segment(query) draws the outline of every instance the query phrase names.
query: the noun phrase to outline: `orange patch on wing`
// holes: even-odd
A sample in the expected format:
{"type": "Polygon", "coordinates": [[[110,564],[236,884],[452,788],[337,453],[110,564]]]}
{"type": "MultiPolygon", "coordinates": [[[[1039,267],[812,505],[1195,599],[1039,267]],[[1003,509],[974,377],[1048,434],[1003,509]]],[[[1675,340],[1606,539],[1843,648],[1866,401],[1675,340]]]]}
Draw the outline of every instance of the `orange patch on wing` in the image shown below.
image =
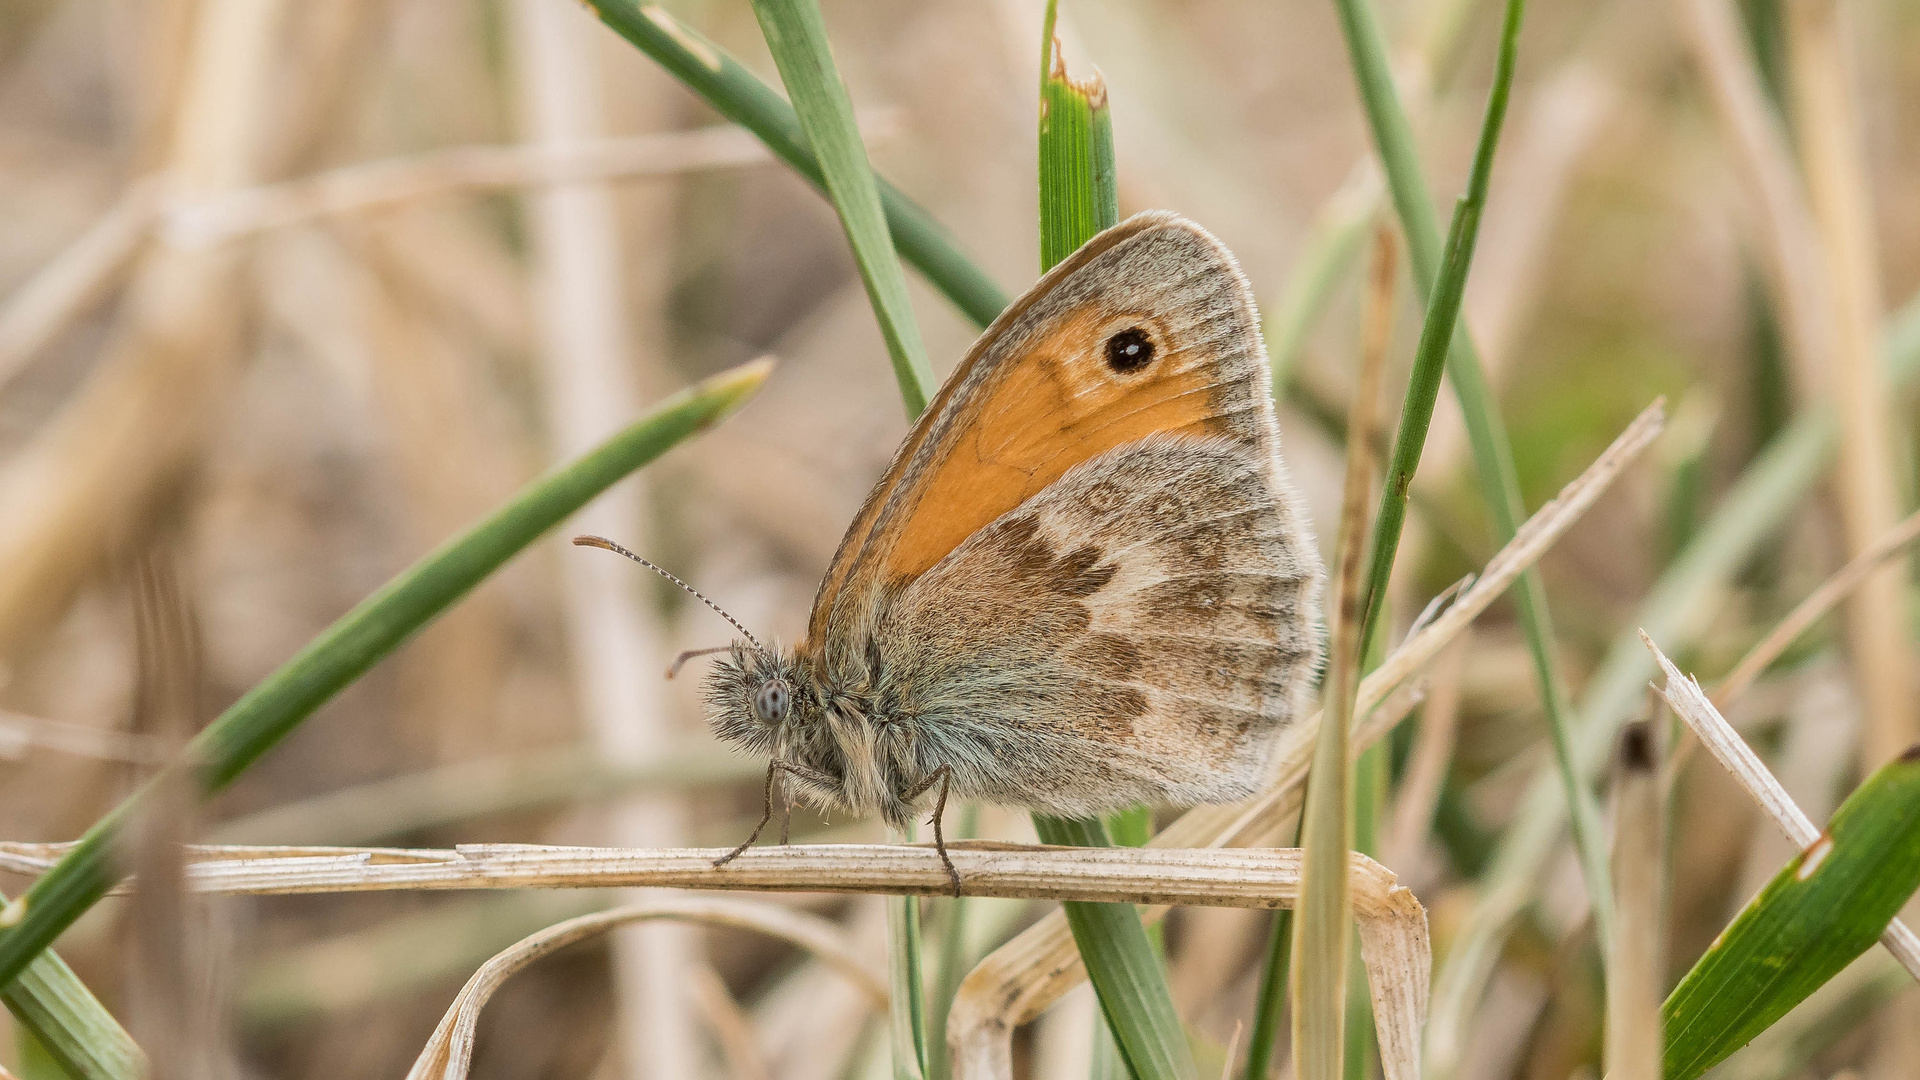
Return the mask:
{"type": "Polygon", "coordinates": [[[924,482],[923,492],[885,560],[886,576],[894,580],[917,577],[982,528],[1060,478],[1067,470],[1108,450],[1160,433],[1211,434],[1222,427],[1213,407],[1215,366],[1211,357],[1198,350],[1182,350],[1149,318],[1119,321],[1092,311],[1066,322],[1038,342],[993,385],[985,389],[953,426],[958,439],[924,482]],[[1161,353],[1146,370],[1134,375],[1115,374],[1103,361],[1106,336],[1129,325],[1147,327],[1161,353]]]}

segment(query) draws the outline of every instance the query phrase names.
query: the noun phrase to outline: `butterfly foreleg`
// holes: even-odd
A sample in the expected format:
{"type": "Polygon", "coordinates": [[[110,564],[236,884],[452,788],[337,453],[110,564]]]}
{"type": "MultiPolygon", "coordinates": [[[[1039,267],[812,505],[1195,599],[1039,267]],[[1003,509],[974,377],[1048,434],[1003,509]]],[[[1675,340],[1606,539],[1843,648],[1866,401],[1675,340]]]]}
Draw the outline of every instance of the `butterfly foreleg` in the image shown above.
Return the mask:
{"type": "Polygon", "coordinates": [[[951,766],[943,764],[910,789],[898,795],[902,803],[910,804],[935,784],[939,783],[939,791],[930,821],[935,833],[936,851],[951,881],[954,897],[959,898],[962,894],[962,880],[948,853],[944,839],[943,820],[950,784],[951,766]]]}
{"type": "MultiPolygon", "coordinates": [[[[775,781],[778,774],[783,771],[814,782],[832,784],[832,778],[816,770],[784,760],[774,759],[769,764],[764,787],[763,815],[745,841],[712,863],[717,868],[731,861],[753,845],[773,816],[773,797],[775,781]]],[[[781,830],[781,842],[784,846],[788,841],[790,822],[790,803],[788,803],[781,830]]]]}

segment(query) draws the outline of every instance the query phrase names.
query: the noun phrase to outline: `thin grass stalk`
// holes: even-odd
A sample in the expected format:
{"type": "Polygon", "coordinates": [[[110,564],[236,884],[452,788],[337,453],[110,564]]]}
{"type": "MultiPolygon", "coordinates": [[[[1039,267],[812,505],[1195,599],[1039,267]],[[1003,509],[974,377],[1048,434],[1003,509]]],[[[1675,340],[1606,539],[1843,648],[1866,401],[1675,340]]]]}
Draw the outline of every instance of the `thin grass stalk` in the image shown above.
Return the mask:
{"type": "Polygon", "coordinates": [[[835,66],[817,0],[754,0],[753,8],[793,106],[803,134],[818,163],[826,191],[839,216],[891,359],[909,420],[916,419],[924,409],[935,385],[869,160],[854,117],[850,95],[835,66]]]}
{"type": "Polygon", "coordinates": [[[1806,597],[1759,642],[1740,661],[1721,681],[1712,694],[1714,705],[1723,708],[1742,693],[1810,627],[1859,586],[1882,564],[1900,553],[1920,536],[1920,512],[1911,515],[1853,558],[1806,597]]]}
{"type": "Polygon", "coordinates": [[[1608,1080],[1659,1080],[1661,1050],[1660,1005],[1663,980],[1662,940],[1666,821],[1655,728],[1650,720],[1631,724],[1623,734],[1613,785],[1614,840],[1612,850],[1617,921],[1606,991],[1605,1062],[1608,1080]]]}
{"type": "Polygon", "coordinates": [[[1362,576],[1373,473],[1373,439],[1386,355],[1391,338],[1395,268],[1391,240],[1383,232],[1376,244],[1373,278],[1364,315],[1360,368],[1348,417],[1348,442],[1334,594],[1337,599],[1323,706],[1326,718],[1319,727],[1300,830],[1303,850],[1303,891],[1293,943],[1292,1030],[1293,1074],[1301,1080],[1335,1080],[1344,1074],[1347,981],[1352,930],[1351,899],[1344,864],[1355,840],[1354,793],[1350,748],[1367,614],[1366,581],[1362,576]]]}
{"type": "MultiPolygon", "coordinates": [[[[1057,6],[1050,1],[1043,20],[1038,147],[1040,230],[1043,273],[1119,219],[1111,118],[1105,85],[1097,69],[1082,77],[1071,76],[1054,31],[1057,6]]],[[[1133,906],[1066,903],[1062,906],[1097,995],[1103,1019],[1127,1067],[1140,1080],[1195,1076],[1195,1064],[1167,985],[1164,965],[1133,906]]],[[[1037,813],[1033,818],[1038,837],[1045,843],[1108,846],[1114,841],[1101,821],[1060,819],[1037,813]]]]}
{"type": "MultiPolygon", "coordinates": [[[[888,899],[887,918],[889,1007],[888,1012],[892,1073],[896,1080],[921,1080],[928,1075],[926,1025],[919,897],[906,896],[888,899]]],[[[915,830],[910,826],[903,830],[888,829],[889,843],[912,844],[915,830]]]]}
{"type": "MultiPolygon", "coordinates": [[[[424,557],[347,614],[203,729],[174,767],[194,769],[202,795],[222,789],[350,682],[358,678],[523,548],[618,480],[733,412],[766,379],[771,363],[761,360],[719,374],[667,400],[592,452],[532,483],[492,516],[424,557]]],[[[144,787],[104,816],[24,895],[0,910],[0,986],[9,981],[115,883],[114,846],[124,823],[145,798],[144,787]]]]}
{"type": "MultiPolygon", "coordinates": [[[[1293,928],[1293,911],[1283,910],[1275,913],[1272,921],[1267,955],[1263,963],[1246,1063],[1242,1074],[1245,1080],[1267,1080],[1279,1030],[1286,1019],[1287,987],[1290,981],[1293,928]]],[[[1298,846],[1297,829],[1293,845],[1298,846]]]]}
{"type": "MultiPolygon", "coordinates": [[[[583,0],[606,25],[657,62],[726,117],[753,132],[767,147],[816,187],[826,191],[824,176],[794,110],[778,93],[722,49],[660,7],[631,0],[583,0]]],[[[883,179],[876,180],[890,233],[900,254],[975,324],[984,328],[1007,304],[1010,298],[960,251],[951,237],[926,211],[883,179]]]]}
{"type": "MultiPolygon", "coordinates": [[[[1335,0],[1367,116],[1410,251],[1415,280],[1429,300],[1438,297],[1447,258],[1442,242],[1408,119],[1395,90],[1382,34],[1367,0],[1335,0]]],[[[1604,937],[1610,900],[1605,854],[1598,837],[1598,810],[1590,791],[1574,778],[1570,718],[1553,651],[1554,635],[1543,583],[1534,570],[1521,577],[1515,597],[1552,737],[1596,925],[1604,937]]],[[[1449,338],[1446,369],[1462,409],[1485,500],[1501,541],[1511,539],[1525,515],[1509,440],[1486,383],[1481,361],[1466,328],[1456,320],[1449,338]]],[[[1524,0],[1509,0],[1504,18],[1494,88],[1488,100],[1488,118],[1496,129],[1508,93],[1524,0]]],[[[1482,125],[1482,146],[1488,145],[1489,125],[1482,125]]]]}
{"type": "MultiPolygon", "coordinates": [[[[955,993],[971,962],[967,946],[969,917],[973,905],[965,896],[954,898],[945,905],[945,918],[941,931],[935,980],[927,1017],[927,1067],[930,1080],[946,1080],[951,1074],[951,1061],[946,1051],[946,1035],[948,1015],[955,993]]],[[[979,829],[979,805],[969,802],[963,808],[953,835],[963,840],[976,836],[979,829]]]]}
{"type": "MultiPolygon", "coordinates": [[[[1847,55],[1845,7],[1834,0],[1802,0],[1784,5],[1790,29],[1787,38],[1795,137],[1828,288],[1832,352],[1821,374],[1843,420],[1833,483],[1849,556],[1861,555],[1897,524],[1901,511],[1890,406],[1884,375],[1876,361],[1883,312],[1880,261],[1860,111],[1854,96],[1847,55]]],[[[1897,565],[1877,569],[1870,587],[1854,593],[1845,606],[1849,655],[1866,709],[1860,761],[1868,770],[1894,757],[1920,737],[1912,676],[1907,574],[1897,565]]]]}
{"type": "MultiPolygon", "coordinates": [[[[522,205],[527,227],[538,374],[551,461],[563,461],[586,452],[640,411],[642,399],[635,370],[665,371],[664,301],[628,306],[629,272],[647,281],[647,267],[670,259],[668,239],[675,186],[661,185],[618,207],[610,184],[586,179],[529,191],[522,205]],[[624,243],[621,209],[645,231],[624,243]]],[[[670,701],[661,693],[657,674],[668,662],[656,612],[630,584],[633,566],[598,553],[574,552],[561,566],[559,597],[577,708],[602,761],[639,765],[675,736],[670,701]]],[[[704,969],[704,941],[684,927],[667,922],[642,922],[615,930],[610,943],[615,1037],[625,1077],[692,1075],[701,1062],[692,1006],[683,985],[689,971],[704,969]]],[[[543,0],[514,0],[509,6],[519,111],[524,141],[557,157],[575,154],[605,134],[598,26],[577,9],[543,0]]],[[[684,844],[690,825],[688,807],[672,791],[620,801],[598,825],[612,844],[684,844]]],[[[646,484],[636,477],[617,497],[597,500],[575,517],[574,528],[611,537],[642,551],[652,548],[646,484]]],[[[665,123],[670,106],[660,102],[641,124],[665,123]]],[[[637,890],[608,902],[637,903],[649,898],[637,890]]]]}
{"type": "Polygon", "coordinates": [[[1267,346],[1275,401],[1284,400],[1299,354],[1318,317],[1327,309],[1334,290],[1362,253],[1369,225],[1377,215],[1382,196],[1379,167],[1370,157],[1358,163],[1344,184],[1320,207],[1309,226],[1308,233],[1269,315],[1262,319],[1262,332],[1267,346]]]}

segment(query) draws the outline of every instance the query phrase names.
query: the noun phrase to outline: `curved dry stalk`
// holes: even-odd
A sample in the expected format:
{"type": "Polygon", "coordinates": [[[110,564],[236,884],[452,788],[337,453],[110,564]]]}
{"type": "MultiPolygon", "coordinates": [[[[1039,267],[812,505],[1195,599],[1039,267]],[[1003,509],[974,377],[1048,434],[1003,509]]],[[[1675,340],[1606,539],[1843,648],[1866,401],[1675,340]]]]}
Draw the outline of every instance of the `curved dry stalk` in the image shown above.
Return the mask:
{"type": "Polygon", "coordinates": [[[471,977],[441,1021],[408,1074],[409,1080],[439,1077],[454,1080],[467,1076],[476,1037],[479,1015],[490,997],[507,979],[536,960],[566,946],[629,923],[664,919],[751,930],[777,937],[807,951],[846,976],[885,1007],[885,979],[859,959],[838,927],[821,917],[770,904],[708,898],[661,898],[568,920],[531,935],[489,960],[471,977]]]}
{"type": "MultiPolygon", "coordinates": [[[[1643,631],[1640,637],[1666,675],[1665,685],[1655,689],[1736,782],[1740,784],[1797,848],[1806,849],[1822,835],[1761,760],[1718,711],[1694,679],[1682,673],[1643,631]]],[[[1920,937],[1898,919],[1892,920],[1882,934],[1881,943],[1916,979],[1920,981],[1920,937]]]]}
{"type": "MultiPolygon", "coordinates": [[[[244,188],[167,207],[161,218],[161,236],[171,245],[188,249],[210,246],[326,217],[391,209],[409,202],[447,194],[653,177],[754,166],[775,160],[762,142],[744,129],[728,124],[681,132],[590,139],[564,146],[538,144],[458,146],[336,168],[286,181],[244,188]]],[[[900,112],[889,108],[863,118],[862,133],[870,141],[888,139],[900,129],[900,112]]],[[[0,371],[7,354],[0,350],[0,371]]]]}
{"type": "MultiPolygon", "coordinates": [[[[1419,672],[1526,569],[1535,563],[1653,440],[1664,424],[1663,406],[1658,401],[1641,414],[1587,470],[1534,515],[1449,608],[1412,636],[1360,685],[1355,715],[1361,717],[1352,745],[1362,750],[1401,720],[1412,707],[1387,708],[1389,692],[1419,672]]],[[[1085,977],[1063,917],[1054,912],[983,960],[962,983],[949,1020],[949,1042],[958,1063],[963,1053],[985,1070],[997,1060],[1010,1060],[1012,1030],[1031,1021],[1085,977]]],[[[1319,713],[1283,733],[1273,780],[1265,793],[1245,803],[1191,809],[1150,841],[1148,847],[1228,847],[1273,842],[1296,808],[1320,717],[1319,713]]]]}
{"type": "Polygon", "coordinates": [[[1869,577],[1882,564],[1920,537],[1920,512],[1916,512],[1879,538],[1872,546],[1862,551],[1813,591],[1752,648],[1714,690],[1711,700],[1716,707],[1722,708],[1739,696],[1809,628],[1869,577]]]}

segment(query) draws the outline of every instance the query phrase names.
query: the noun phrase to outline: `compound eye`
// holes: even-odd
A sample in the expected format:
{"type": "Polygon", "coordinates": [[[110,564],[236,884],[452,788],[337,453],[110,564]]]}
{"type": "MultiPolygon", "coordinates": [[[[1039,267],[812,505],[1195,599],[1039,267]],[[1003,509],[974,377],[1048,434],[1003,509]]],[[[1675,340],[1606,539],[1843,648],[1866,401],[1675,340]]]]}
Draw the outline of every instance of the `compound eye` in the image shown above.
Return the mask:
{"type": "Polygon", "coordinates": [[[766,724],[779,724],[785,720],[790,706],[791,695],[789,687],[783,680],[775,679],[764,684],[755,695],[753,706],[757,719],[766,724]]]}

